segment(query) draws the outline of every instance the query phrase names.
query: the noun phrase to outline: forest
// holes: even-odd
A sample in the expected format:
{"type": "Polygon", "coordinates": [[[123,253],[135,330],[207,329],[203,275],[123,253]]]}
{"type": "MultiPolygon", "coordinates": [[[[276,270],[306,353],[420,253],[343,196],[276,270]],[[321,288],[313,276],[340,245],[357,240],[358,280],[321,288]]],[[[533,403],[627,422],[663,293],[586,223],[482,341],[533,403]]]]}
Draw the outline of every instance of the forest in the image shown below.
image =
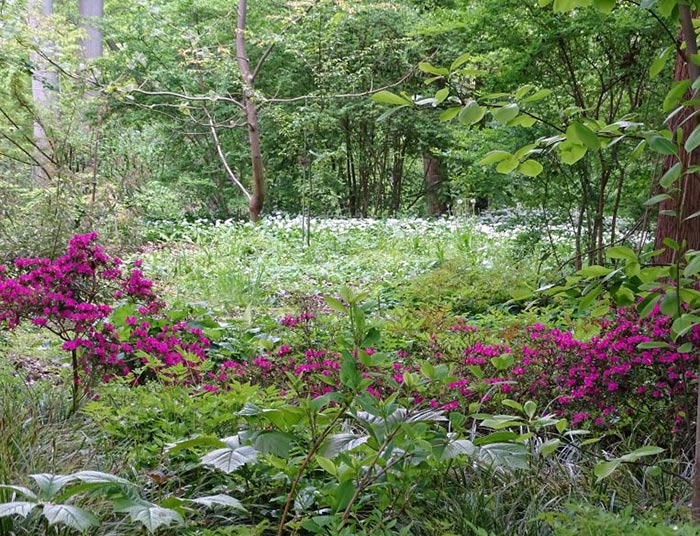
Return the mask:
{"type": "Polygon", "coordinates": [[[372,535],[700,535],[700,0],[23,0],[0,0],[0,536],[175,534],[195,536],[372,535]]]}

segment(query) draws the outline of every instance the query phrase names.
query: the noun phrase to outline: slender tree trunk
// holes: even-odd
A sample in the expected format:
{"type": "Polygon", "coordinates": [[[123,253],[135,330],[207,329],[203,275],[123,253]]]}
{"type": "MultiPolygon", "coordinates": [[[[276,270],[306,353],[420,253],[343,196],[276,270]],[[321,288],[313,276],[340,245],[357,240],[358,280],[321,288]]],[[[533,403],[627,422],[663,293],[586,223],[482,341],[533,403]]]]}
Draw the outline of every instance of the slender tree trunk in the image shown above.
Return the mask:
{"type": "Polygon", "coordinates": [[[58,75],[47,60],[41,53],[42,45],[42,37],[49,30],[42,27],[48,16],[53,15],[53,0],[27,0],[27,23],[33,34],[35,51],[30,52],[29,58],[32,71],[32,96],[36,113],[33,125],[33,135],[35,147],[34,156],[37,165],[33,167],[32,175],[34,182],[40,185],[50,181],[56,171],[52,154],[52,146],[45,128],[45,122],[55,110],[58,94],[58,75]]]}
{"type": "Polygon", "coordinates": [[[427,209],[430,216],[438,216],[443,215],[446,209],[444,201],[441,198],[441,191],[444,177],[440,159],[426,150],[423,153],[423,159],[424,177],[426,192],[427,209]]]}
{"type": "Polygon", "coordinates": [[[246,24],[247,0],[238,0],[238,16],[236,32],[236,47],[238,63],[243,83],[243,102],[245,109],[249,142],[249,148],[252,166],[252,181],[251,196],[249,202],[249,219],[254,222],[258,220],[263,206],[265,195],[265,185],[264,170],[262,158],[260,137],[258,125],[258,110],[254,98],[254,74],[250,67],[249,60],[246,51],[245,30],[246,24]]]}

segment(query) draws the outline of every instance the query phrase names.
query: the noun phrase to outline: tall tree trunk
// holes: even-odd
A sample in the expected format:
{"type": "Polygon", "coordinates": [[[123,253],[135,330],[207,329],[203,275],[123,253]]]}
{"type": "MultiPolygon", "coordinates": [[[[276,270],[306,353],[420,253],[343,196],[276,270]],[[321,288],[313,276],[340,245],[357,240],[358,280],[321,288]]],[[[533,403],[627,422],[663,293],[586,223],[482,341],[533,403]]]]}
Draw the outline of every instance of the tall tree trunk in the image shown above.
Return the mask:
{"type": "MultiPolygon", "coordinates": [[[[655,249],[664,249],[663,240],[668,237],[679,243],[686,240],[688,249],[700,249],[700,217],[686,218],[700,210],[700,173],[690,173],[682,176],[676,183],[677,190],[669,192],[671,199],[664,200],[660,205],[660,211],[657,221],[657,226],[655,238],[655,249]]],[[[673,133],[682,128],[684,141],[688,136],[700,123],[700,117],[695,109],[686,106],[682,111],[674,116],[670,121],[669,128],[673,133]]],[[[679,154],[683,169],[700,165],[700,149],[687,153],[682,143],[679,147],[679,154]]],[[[687,80],[691,74],[684,58],[677,54],[674,75],[674,81],[687,80]]],[[[664,252],[655,258],[656,262],[667,264],[676,261],[676,252],[667,247],[664,252]]],[[[668,157],[664,163],[663,170],[664,174],[677,161],[675,157],[668,157]]]]}
{"type": "Polygon", "coordinates": [[[249,142],[249,148],[252,166],[252,181],[251,196],[249,202],[249,219],[254,222],[258,220],[263,206],[265,195],[265,183],[259,130],[258,125],[258,110],[254,98],[254,74],[250,67],[249,60],[246,51],[245,30],[246,24],[247,0],[238,0],[238,16],[236,32],[236,47],[238,63],[242,78],[243,88],[243,101],[246,117],[249,142]]]}
{"type": "Polygon", "coordinates": [[[58,75],[47,60],[41,53],[42,45],[42,37],[48,30],[42,27],[48,16],[53,15],[53,0],[27,0],[27,23],[33,34],[36,51],[30,52],[30,62],[32,73],[32,96],[36,114],[33,125],[34,153],[36,163],[31,174],[36,184],[44,184],[53,177],[55,170],[51,144],[45,128],[45,122],[51,114],[55,112],[55,106],[58,94],[58,75]]]}
{"type": "Polygon", "coordinates": [[[101,57],[103,53],[103,46],[102,33],[98,25],[104,14],[104,4],[103,0],[79,0],[79,14],[82,20],[82,26],[86,33],[86,39],[82,40],[81,43],[84,58],[88,61],[101,57]]]}
{"type": "Polygon", "coordinates": [[[441,197],[441,191],[444,180],[444,176],[440,159],[426,150],[423,153],[423,159],[424,177],[426,192],[427,209],[430,216],[438,216],[443,215],[446,209],[445,204],[441,197]]]}

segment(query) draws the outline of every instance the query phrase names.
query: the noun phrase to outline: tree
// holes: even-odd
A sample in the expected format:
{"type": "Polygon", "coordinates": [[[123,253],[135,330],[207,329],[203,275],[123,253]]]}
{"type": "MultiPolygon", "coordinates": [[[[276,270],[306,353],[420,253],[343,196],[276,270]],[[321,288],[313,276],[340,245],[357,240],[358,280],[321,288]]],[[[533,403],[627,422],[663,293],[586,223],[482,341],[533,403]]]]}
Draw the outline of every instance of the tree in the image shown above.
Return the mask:
{"type": "Polygon", "coordinates": [[[27,16],[28,26],[34,37],[34,41],[30,54],[30,63],[32,71],[32,95],[35,114],[33,125],[33,153],[36,164],[33,168],[33,176],[36,183],[40,184],[45,182],[53,177],[54,171],[51,142],[47,133],[45,122],[55,110],[58,98],[58,75],[44,46],[42,37],[46,34],[46,21],[53,13],[53,0],[27,0],[27,16]]]}
{"type": "Polygon", "coordinates": [[[254,93],[256,76],[265,57],[263,57],[254,72],[251,68],[246,49],[246,41],[245,37],[247,9],[247,0],[239,0],[236,33],[236,47],[238,64],[242,80],[242,102],[245,110],[246,126],[248,133],[250,155],[252,166],[252,190],[249,200],[249,210],[250,220],[254,222],[259,219],[265,196],[265,182],[258,119],[258,110],[254,93]]]}

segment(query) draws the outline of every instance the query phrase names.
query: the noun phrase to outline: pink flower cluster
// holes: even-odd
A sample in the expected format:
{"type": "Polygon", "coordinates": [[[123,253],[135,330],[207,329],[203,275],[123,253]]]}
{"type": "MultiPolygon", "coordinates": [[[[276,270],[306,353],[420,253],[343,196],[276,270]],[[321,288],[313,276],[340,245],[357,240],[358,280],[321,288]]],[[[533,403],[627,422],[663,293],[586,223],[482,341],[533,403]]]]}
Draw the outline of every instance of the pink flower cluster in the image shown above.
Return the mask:
{"type": "MultiPolygon", "coordinates": [[[[24,320],[49,330],[64,341],[62,348],[74,356],[73,368],[79,365],[85,374],[104,373],[103,379],[107,380],[114,375],[126,375],[132,372],[132,368],[146,363],[149,356],[167,368],[181,363],[189,365],[204,359],[209,342],[199,330],[190,329],[184,321],[169,326],[162,318],[165,304],[157,299],[152,282],[144,277],[137,260],[128,268],[118,257],[111,257],[96,243],[97,234],[76,235],[70,240],[66,254],[56,259],[17,259],[12,270],[0,265],[0,323],[13,330],[24,320]],[[115,303],[134,304],[134,314],[124,319],[123,326],[115,326],[112,320],[115,303]]],[[[78,379],[77,368],[74,372],[74,382],[78,379]]]]}

